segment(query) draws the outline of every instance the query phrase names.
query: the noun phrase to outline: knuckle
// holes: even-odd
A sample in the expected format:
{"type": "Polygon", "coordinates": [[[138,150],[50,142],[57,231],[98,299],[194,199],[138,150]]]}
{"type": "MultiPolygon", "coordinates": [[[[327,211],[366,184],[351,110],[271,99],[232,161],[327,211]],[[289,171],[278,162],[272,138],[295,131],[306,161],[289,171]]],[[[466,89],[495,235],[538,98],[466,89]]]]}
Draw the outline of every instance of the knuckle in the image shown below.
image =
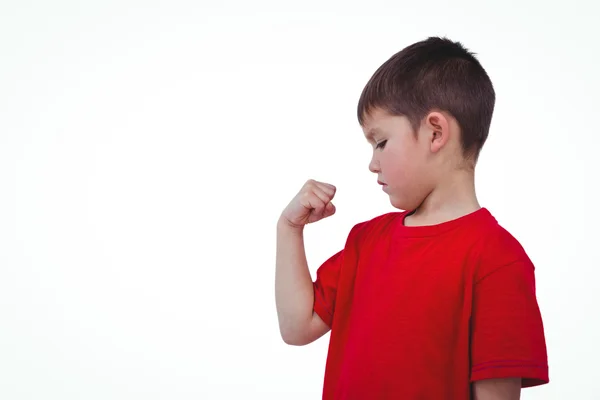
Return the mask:
{"type": "Polygon", "coordinates": [[[301,194],[304,199],[308,199],[312,197],[313,195],[312,191],[308,190],[304,191],[303,190],[302,194],[301,194]]]}

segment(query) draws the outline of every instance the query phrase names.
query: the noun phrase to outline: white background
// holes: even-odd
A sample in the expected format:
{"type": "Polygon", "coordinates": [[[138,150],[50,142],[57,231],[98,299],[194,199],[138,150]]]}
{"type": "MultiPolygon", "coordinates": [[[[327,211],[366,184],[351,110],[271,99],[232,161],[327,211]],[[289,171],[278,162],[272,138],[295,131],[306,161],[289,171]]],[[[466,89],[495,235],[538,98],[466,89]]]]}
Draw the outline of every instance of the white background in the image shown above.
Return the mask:
{"type": "Polygon", "coordinates": [[[306,347],[288,347],[279,338],[274,298],[275,224],[280,213],[308,177],[337,185],[337,215],[306,229],[306,243],[311,272],[342,246],[352,225],[393,209],[367,168],[371,151],[356,121],[355,110],[361,89],[378,66],[401,48],[432,35],[446,35],[476,52],[496,85],[497,105],[489,140],[482,154],[477,175],[479,200],[521,241],[537,267],[538,296],[545,323],[552,383],[524,391],[523,399],[600,399],[597,388],[600,328],[599,218],[598,103],[598,6],[590,2],[499,2],[494,6],[480,2],[292,2],[54,1],[1,1],[0,6],[0,399],[38,399],[320,399],[329,335],[306,347]]]}

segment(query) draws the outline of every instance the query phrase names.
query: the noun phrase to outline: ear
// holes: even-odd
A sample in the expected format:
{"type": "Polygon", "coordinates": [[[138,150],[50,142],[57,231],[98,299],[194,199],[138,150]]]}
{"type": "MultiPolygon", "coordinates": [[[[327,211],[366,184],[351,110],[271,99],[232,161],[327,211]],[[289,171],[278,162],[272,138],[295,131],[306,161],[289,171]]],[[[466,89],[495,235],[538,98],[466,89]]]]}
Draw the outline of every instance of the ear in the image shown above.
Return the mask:
{"type": "Polygon", "coordinates": [[[441,112],[433,111],[426,116],[424,120],[424,126],[429,133],[428,138],[430,149],[434,154],[446,145],[450,138],[450,122],[448,117],[441,112]]]}

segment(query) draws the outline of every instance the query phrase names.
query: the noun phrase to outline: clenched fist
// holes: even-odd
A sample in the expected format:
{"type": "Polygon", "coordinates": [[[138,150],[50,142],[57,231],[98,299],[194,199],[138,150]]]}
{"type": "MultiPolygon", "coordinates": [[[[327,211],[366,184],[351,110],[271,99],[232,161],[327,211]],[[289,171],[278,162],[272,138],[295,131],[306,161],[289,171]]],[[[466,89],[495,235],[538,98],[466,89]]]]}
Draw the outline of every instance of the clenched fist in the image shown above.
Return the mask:
{"type": "Polygon", "coordinates": [[[316,222],[324,218],[327,218],[335,213],[335,207],[331,201],[335,195],[336,190],[335,186],[325,183],[312,180],[308,180],[299,192],[284,210],[281,216],[282,219],[291,226],[298,228],[302,228],[307,224],[316,222]]]}

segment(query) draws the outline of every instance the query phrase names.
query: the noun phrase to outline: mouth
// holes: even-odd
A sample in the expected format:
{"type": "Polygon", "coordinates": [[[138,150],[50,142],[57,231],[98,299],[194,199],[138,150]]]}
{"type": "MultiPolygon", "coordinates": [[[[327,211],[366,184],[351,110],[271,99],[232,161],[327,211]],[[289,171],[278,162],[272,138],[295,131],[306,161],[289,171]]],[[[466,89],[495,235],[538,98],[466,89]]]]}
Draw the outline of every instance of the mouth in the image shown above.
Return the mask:
{"type": "Polygon", "coordinates": [[[377,181],[377,183],[383,186],[387,186],[388,185],[380,181],[377,181]]]}

